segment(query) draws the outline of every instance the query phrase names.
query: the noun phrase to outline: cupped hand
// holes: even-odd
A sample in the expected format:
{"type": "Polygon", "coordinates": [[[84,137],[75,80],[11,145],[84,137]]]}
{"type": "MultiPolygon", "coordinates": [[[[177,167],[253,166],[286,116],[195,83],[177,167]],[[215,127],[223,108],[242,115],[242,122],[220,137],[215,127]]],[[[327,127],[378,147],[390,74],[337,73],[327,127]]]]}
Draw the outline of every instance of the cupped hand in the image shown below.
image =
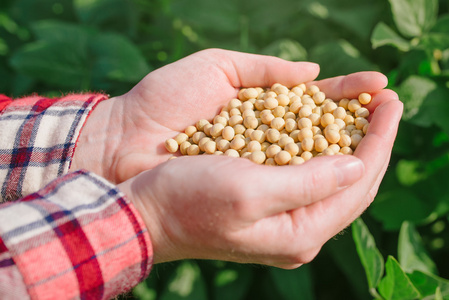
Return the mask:
{"type": "MultiPolygon", "coordinates": [[[[278,58],[216,49],[209,49],[194,54],[150,73],[128,93],[100,103],[88,119],[79,139],[72,162],[71,170],[82,168],[90,170],[117,184],[145,170],[150,169],[167,160],[169,156],[164,147],[164,141],[182,131],[189,125],[195,124],[199,119],[212,119],[229,100],[236,97],[238,90],[242,87],[270,86],[276,82],[289,86],[314,80],[319,72],[319,65],[306,62],[290,62],[278,58]]],[[[355,98],[360,91],[374,93],[386,86],[386,77],[376,72],[363,72],[324,81],[321,83],[331,98],[342,94],[355,98]]]]}
{"type": "MultiPolygon", "coordinates": [[[[402,111],[402,104],[394,92],[387,90],[375,92],[369,108],[372,114],[370,128],[353,156],[328,156],[314,158],[301,165],[276,167],[255,164],[246,159],[215,156],[182,157],[171,160],[122,183],[118,186],[135,204],[145,221],[153,242],[155,263],[188,258],[217,259],[237,262],[262,264],[286,268],[294,268],[313,259],[327,241],[346,227],[365,210],[373,200],[387,167],[402,111]]],[[[371,74],[363,73],[316,82],[327,94],[337,98],[354,97],[369,86],[371,74]]]]}

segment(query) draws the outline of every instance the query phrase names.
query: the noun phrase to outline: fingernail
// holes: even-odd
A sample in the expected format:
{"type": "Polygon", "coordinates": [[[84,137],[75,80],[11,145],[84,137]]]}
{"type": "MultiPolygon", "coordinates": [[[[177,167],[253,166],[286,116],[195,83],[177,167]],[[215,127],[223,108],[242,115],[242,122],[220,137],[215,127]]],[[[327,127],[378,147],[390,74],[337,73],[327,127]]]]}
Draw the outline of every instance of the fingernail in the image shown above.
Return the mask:
{"type": "Polygon", "coordinates": [[[337,177],[337,182],[339,187],[347,186],[355,182],[361,178],[364,172],[364,166],[363,162],[359,159],[355,157],[350,156],[346,156],[337,160],[334,164],[334,171],[337,177]]]}

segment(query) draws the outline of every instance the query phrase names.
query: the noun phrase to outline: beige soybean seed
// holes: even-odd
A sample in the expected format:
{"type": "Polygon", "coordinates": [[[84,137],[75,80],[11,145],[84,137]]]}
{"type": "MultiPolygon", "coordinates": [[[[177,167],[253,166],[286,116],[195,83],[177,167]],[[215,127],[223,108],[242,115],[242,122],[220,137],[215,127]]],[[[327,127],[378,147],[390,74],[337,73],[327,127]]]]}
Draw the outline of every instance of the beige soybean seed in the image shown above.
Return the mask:
{"type": "Polygon", "coordinates": [[[297,129],[293,131],[288,135],[291,137],[292,137],[295,143],[299,142],[298,136],[300,132],[301,131],[297,129]]]}
{"type": "Polygon", "coordinates": [[[325,113],[321,118],[321,122],[320,122],[323,127],[325,127],[331,124],[334,124],[335,119],[333,115],[330,113],[325,113]]]}
{"type": "Polygon", "coordinates": [[[312,151],[314,148],[314,141],[312,137],[305,137],[301,142],[301,146],[304,151],[312,151]]]}
{"type": "Polygon", "coordinates": [[[260,143],[263,143],[265,141],[266,137],[266,135],[264,131],[257,129],[252,132],[250,136],[251,140],[256,141],[260,143]]]}
{"type": "Polygon", "coordinates": [[[319,126],[321,123],[321,115],[316,113],[313,113],[309,115],[308,118],[312,121],[312,125],[315,126],[319,126]]]}
{"type": "Polygon", "coordinates": [[[309,151],[305,151],[299,156],[305,160],[303,161],[307,161],[310,160],[313,156],[313,154],[309,151]]]}
{"type": "Polygon", "coordinates": [[[357,99],[353,99],[349,101],[348,105],[348,109],[349,111],[354,113],[356,111],[360,108],[362,107],[360,103],[357,99]]]}
{"type": "Polygon", "coordinates": [[[307,105],[308,106],[302,106],[299,111],[298,114],[298,115],[300,118],[304,118],[308,117],[311,113],[312,115],[312,109],[311,107],[307,105]]]}
{"type": "Polygon", "coordinates": [[[344,121],[346,125],[346,126],[353,125],[354,123],[354,117],[350,115],[347,115],[344,119],[344,121]]]}
{"type": "Polygon", "coordinates": [[[313,132],[311,128],[302,128],[298,134],[298,139],[301,143],[305,138],[312,138],[313,136],[313,132]]]}
{"type": "Polygon", "coordinates": [[[316,114],[321,117],[324,114],[323,109],[321,106],[318,106],[312,109],[312,113],[316,114]]]}
{"type": "Polygon", "coordinates": [[[291,91],[292,92],[296,95],[300,97],[304,94],[304,90],[301,88],[297,86],[296,86],[292,88],[291,91]]]}
{"type": "Polygon", "coordinates": [[[230,126],[226,126],[222,131],[222,135],[223,139],[228,140],[226,141],[231,141],[234,137],[235,136],[235,132],[234,128],[230,126]]]}
{"type": "Polygon", "coordinates": [[[322,155],[327,155],[325,156],[333,155],[336,153],[332,150],[333,149],[329,147],[327,148],[322,151],[322,155]]]}
{"type": "Polygon", "coordinates": [[[358,99],[361,104],[366,105],[370,103],[372,99],[371,95],[368,93],[361,93],[360,95],[359,93],[358,99]]]}
{"type": "Polygon", "coordinates": [[[347,147],[343,147],[340,149],[340,153],[347,155],[351,155],[353,154],[353,150],[350,147],[346,146],[347,147]]]}
{"type": "Polygon", "coordinates": [[[181,143],[179,147],[180,151],[182,155],[187,155],[187,149],[190,147],[191,143],[187,141],[185,141],[181,143]]]}
{"type": "Polygon", "coordinates": [[[316,105],[318,105],[322,104],[326,97],[324,93],[320,91],[316,93],[312,95],[312,97],[316,105]]]}
{"type": "Polygon", "coordinates": [[[250,141],[247,145],[247,150],[248,152],[261,151],[261,144],[257,141],[254,140],[250,141]]]}
{"type": "Polygon", "coordinates": [[[345,109],[346,110],[348,110],[348,105],[350,100],[346,98],[341,99],[338,103],[339,107],[341,107],[345,109]]]}
{"type": "Polygon", "coordinates": [[[194,144],[191,144],[187,149],[187,154],[190,155],[198,155],[200,153],[200,149],[198,145],[194,144]]]}
{"type": "Polygon", "coordinates": [[[294,157],[300,152],[299,146],[296,143],[292,142],[293,143],[289,143],[284,146],[284,150],[290,153],[291,156],[294,157]]]}
{"type": "Polygon", "coordinates": [[[234,108],[230,110],[229,114],[230,118],[228,118],[231,119],[231,117],[235,116],[236,115],[241,115],[241,113],[240,109],[236,108],[234,108]]]}
{"type": "Polygon", "coordinates": [[[208,154],[214,154],[216,152],[217,148],[216,142],[211,140],[205,143],[203,147],[204,148],[204,152],[208,154]]]}
{"type": "Polygon", "coordinates": [[[236,157],[240,157],[239,152],[234,149],[229,149],[225,151],[224,154],[225,156],[236,157]]]}
{"type": "Polygon", "coordinates": [[[265,101],[261,99],[260,100],[256,100],[254,104],[255,108],[259,111],[261,111],[265,109],[264,102],[265,104],[265,101]]]}
{"type": "Polygon", "coordinates": [[[190,137],[186,134],[184,133],[181,133],[177,134],[174,138],[174,139],[178,144],[179,145],[188,140],[189,138],[190,137]]]}
{"type": "Polygon", "coordinates": [[[332,149],[334,153],[338,153],[340,151],[341,147],[337,144],[330,144],[328,148],[332,149]]]}
{"type": "Polygon", "coordinates": [[[206,134],[204,132],[200,131],[196,132],[192,137],[192,139],[193,143],[198,144],[199,142],[202,138],[206,137],[206,134]]]}
{"type": "Polygon", "coordinates": [[[165,140],[165,147],[169,153],[175,153],[178,149],[178,145],[177,141],[172,138],[165,140]]]}
{"type": "Polygon", "coordinates": [[[242,138],[235,138],[231,141],[230,146],[230,148],[236,150],[240,150],[244,148],[246,144],[245,140],[242,138]]]}
{"type": "Polygon", "coordinates": [[[226,118],[219,115],[218,115],[216,116],[215,116],[213,120],[213,124],[217,124],[219,123],[223,125],[224,126],[226,126],[228,122],[228,120],[226,118]]]}
{"type": "Polygon", "coordinates": [[[296,120],[296,114],[290,111],[287,111],[284,116],[284,120],[291,119],[296,120]]]}
{"type": "Polygon", "coordinates": [[[365,118],[361,117],[357,117],[354,122],[357,129],[362,130],[365,125],[369,123],[368,122],[365,118]]]}
{"type": "Polygon", "coordinates": [[[257,129],[257,130],[261,130],[261,131],[265,132],[269,129],[271,128],[266,124],[262,124],[258,126],[257,129]]]}
{"type": "Polygon", "coordinates": [[[278,102],[278,105],[282,107],[284,107],[290,104],[290,99],[287,94],[279,94],[276,98],[278,102]]]}
{"type": "Polygon", "coordinates": [[[284,119],[280,117],[275,117],[271,122],[271,128],[275,129],[279,131],[282,131],[280,130],[284,129],[285,124],[285,120],[284,119]]]}
{"type": "Polygon", "coordinates": [[[272,121],[275,117],[271,112],[267,112],[263,113],[263,111],[260,116],[261,121],[263,124],[270,125],[272,121]]]}
{"type": "Polygon", "coordinates": [[[287,87],[280,84],[276,86],[275,85],[274,89],[272,88],[273,91],[278,95],[283,94],[287,95],[289,93],[289,89],[287,87]]]}
{"type": "Polygon", "coordinates": [[[215,125],[210,124],[206,124],[203,128],[203,132],[207,135],[205,136],[210,136],[210,132],[211,128],[215,125]]]}
{"type": "Polygon", "coordinates": [[[266,154],[267,158],[273,158],[276,154],[282,150],[281,147],[276,144],[271,144],[266,150],[266,154]]]}
{"type": "Polygon", "coordinates": [[[363,131],[359,129],[356,129],[352,130],[350,134],[351,136],[355,134],[357,134],[361,136],[363,136],[363,131]]]}
{"type": "Polygon", "coordinates": [[[308,128],[312,128],[313,124],[312,119],[311,121],[310,116],[314,115],[312,113],[309,117],[309,118],[300,118],[297,123],[299,129],[308,128]]]}
{"type": "Polygon", "coordinates": [[[234,125],[233,128],[236,136],[238,134],[243,134],[245,132],[246,128],[241,124],[236,124],[238,125],[234,125]]]}
{"type": "Polygon", "coordinates": [[[197,128],[195,126],[191,125],[189,126],[187,126],[185,130],[184,129],[184,133],[189,137],[192,137],[195,132],[197,132],[197,128]]]}
{"type": "Polygon", "coordinates": [[[215,138],[221,135],[222,135],[223,129],[224,129],[224,125],[221,123],[215,123],[210,129],[210,136],[214,137],[215,138]]]}
{"type": "Polygon", "coordinates": [[[358,117],[367,118],[370,114],[368,109],[364,107],[359,108],[355,113],[355,115],[356,119],[358,117]]]}
{"type": "Polygon", "coordinates": [[[335,123],[339,128],[341,130],[345,128],[346,127],[346,123],[341,119],[335,119],[334,121],[334,125],[335,123]]]}
{"type": "Polygon", "coordinates": [[[256,98],[258,96],[259,92],[254,88],[245,88],[243,92],[243,96],[247,99],[256,98]]]}
{"type": "Polygon", "coordinates": [[[285,107],[279,106],[275,108],[272,111],[272,112],[275,117],[279,117],[283,118],[285,114],[285,107]]]}
{"type": "Polygon", "coordinates": [[[329,130],[325,131],[325,136],[329,143],[334,143],[332,144],[338,143],[338,142],[340,139],[340,135],[338,131],[336,130],[329,130]]]}
{"type": "Polygon", "coordinates": [[[219,151],[226,152],[229,148],[230,150],[230,141],[226,140],[227,139],[223,139],[217,142],[217,148],[219,151]]]}
{"type": "Polygon", "coordinates": [[[230,116],[229,112],[225,111],[222,110],[219,115],[219,116],[223,117],[227,120],[229,120],[230,116]]]}
{"type": "Polygon", "coordinates": [[[330,101],[326,103],[323,107],[323,112],[324,114],[329,113],[333,114],[333,113],[338,107],[336,103],[332,101],[330,101]]]}
{"type": "Polygon", "coordinates": [[[297,100],[292,103],[291,104],[289,107],[289,111],[295,114],[298,114],[299,110],[303,107],[303,105],[301,101],[302,100],[297,100]]]}
{"type": "Polygon", "coordinates": [[[259,124],[257,118],[256,118],[252,116],[249,116],[245,118],[244,117],[243,124],[246,128],[250,128],[254,129],[258,127],[259,124]]]}
{"type": "Polygon", "coordinates": [[[298,128],[298,126],[297,122],[293,119],[286,119],[285,122],[285,127],[284,127],[286,131],[290,133],[298,128]]]}
{"type": "Polygon", "coordinates": [[[221,151],[218,150],[214,152],[213,155],[221,155],[225,154],[221,151]]]}
{"type": "Polygon", "coordinates": [[[278,100],[276,98],[270,97],[264,100],[264,108],[269,109],[273,109],[279,105],[278,100]]]}
{"type": "Polygon", "coordinates": [[[198,143],[198,145],[200,149],[200,151],[203,151],[204,153],[205,149],[204,146],[207,142],[212,140],[212,139],[208,137],[205,137],[201,139],[198,143]]]}
{"type": "Polygon", "coordinates": [[[292,157],[290,153],[284,150],[282,150],[275,155],[274,159],[277,164],[282,166],[288,164],[292,157]]]}
{"type": "Polygon", "coordinates": [[[340,135],[340,140],[338,141],[338,145],[341,147],[349,147],[351,145],[352,141],[350,136],[345,134],[341,134],[343,135],[340,135]]]}
{"type": "Polygon", "coordinates": [[[311,96],[312,96],[316,93],[320,91],[321,90],[317,87],[319,86],[313,85],[311,85],[307,87],[305,93],[311,96]]]}
{"type": "Polygon", "coordinates": [[[353,134],[355,135],[351,135],[351,147],[352,149],[356,149],[362,139],[362,136],[359,134],[353,134]]]}
{"type": "Polygon", "coordinates": [[[243,111],[242,116],[244,120],[245,118],[250,116],[255,117],[256,117],[255,111],[250,109],[246,109],[248,110],[243,111]]]}
{"type": "Polygon", "coordinates": [[[259,164],[263,164],[265,162],[266,158],[266,156],[264,152],[257,150],[258,151],[251,152],[250,156],[249,154],[249,159],[255,163],[259,164]]]}
{"type": "Polygon", "coordinates": [[[277,165],[275,161],[274,162],[274,158],[267,158],[265,162],[265,165],[271,166],[275,166],[277,165]]]}
{"type": "Polygon", "coordinates": [[[302,157],[298,156],[295,156],[290,160],[289,165],[299,165],[305,162],[305,161],[302,157]]]}
{"type": "Polygon", "coordinates": [[[204,126],[207,124],[211,124],[210,123],[208,120],[202,119],[200,120],[196,123],[196,127],[198,131],[202,131],[204,126]]]}
{"type": "Polygon", "coordinates": [[[324,149],[328,148],[329,145],[327,140],[324,138],[318,138],[316,139],[315,140],[315,150],[318,152],[323,152],[324,150],[324,149]]]}
{"type": "Polygon", "coordinates": [[[339,119],[344,120],[344,118],[345,118],[347,114],[345,109],[342,107],[337,107],[333,112],[333,117],[334,115],[335,119],[339,119]]]}
{"type": "Polygon", "coordinates": [[[364,125],[362,130],[365,135],[366,135],[370,124],[368,123],[364,125]]]}
{"type": "Polygon", "coordinates": [[[229,120],[229,125],[233,127],[238,124],[243,124],[243,117],[240,115],[233,115],[235,116],[231,116],[229,120]]]}
{"type": "Polygon", "coordinates": [[[280,132],[276,129],[270,128],[272,129],[267,130],[266,133],[266,139],[271,143],[277,143],[279,141],[280,137],[280,132]]]}
{"type": "Polygon", "coordinates": [[[312,126],[312,128],[311,128],[313,136],[322,134],[322,131],[320,127],[316,126],[312,126]]]}
{"type": "Polygon", "coordinates": [[[262,143],[261,144],[261,151],[266,152],[266,149],[272,144],[268,142],[264,142],[262,143]]]}
{"type": "Polygon", "coordinates": [[[245,138],[246,138],[250,137],[253,131],[255,131],[255,129],[249,128],[247,129],[246,129],[244,134],[245,138]]]}
{"type": "Polygon", "coordinates": [[[292,143],[294,143],[294,139],[289,136],[283,136],[279,139],[278,144],[281,148],[284,148],[287,144],[292,143]]]}

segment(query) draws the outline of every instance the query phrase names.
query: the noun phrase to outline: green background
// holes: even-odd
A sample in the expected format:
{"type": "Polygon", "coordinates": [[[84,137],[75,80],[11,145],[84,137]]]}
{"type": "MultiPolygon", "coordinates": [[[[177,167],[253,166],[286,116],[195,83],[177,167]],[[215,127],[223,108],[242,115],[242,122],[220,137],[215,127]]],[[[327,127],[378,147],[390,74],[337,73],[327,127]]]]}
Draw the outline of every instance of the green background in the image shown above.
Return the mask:
{"type": "Polygon", "coordinates": [[[119,297],[127,299],[370,299],[449,299],[449,268],[449,116],[449,0],[425,0],[275,0],[152,0],[1,0],[0,5],[0,92],[15,97],[35,93],[52,96],[75,91],[103,91],[113,96],[126,92],[148,72],[202,49],[214,47],[278,56],[285,59],[314,61],[321,65],[320,79],[369,69],[379,71],[389,76],[389,87],[399,93],[405,108],[390,165],[375,201],[363,216],[349,228],[327,243],[314,261],[298,269],[289,271],[254,265],[245,265],[216,261],[187,261],[168,263],[155,266],[149,278],[127,294],[119,297]]]}

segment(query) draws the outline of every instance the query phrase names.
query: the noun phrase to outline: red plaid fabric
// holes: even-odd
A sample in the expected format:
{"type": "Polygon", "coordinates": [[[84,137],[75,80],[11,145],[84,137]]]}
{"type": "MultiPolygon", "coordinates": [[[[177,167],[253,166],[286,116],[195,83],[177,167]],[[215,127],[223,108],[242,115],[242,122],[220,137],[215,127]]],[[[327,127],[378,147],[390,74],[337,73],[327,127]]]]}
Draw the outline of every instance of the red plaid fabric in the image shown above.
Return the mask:
{"type": "Polygon", "coordinates": [[[134,207],[115,186],[94,174],[82,170],[66,175],[81,128],[89,113],[96,103],[107,98],[101,95],[73,95],[59,99],[48,99],[35,96],[14,101],[0,94],[0,174],[1,200],[16,200],[0,204],[0,299],[108,299],[131,288],[148,276],[152,265],[152,248],[148,233],[143,222],[134,207]]]}

